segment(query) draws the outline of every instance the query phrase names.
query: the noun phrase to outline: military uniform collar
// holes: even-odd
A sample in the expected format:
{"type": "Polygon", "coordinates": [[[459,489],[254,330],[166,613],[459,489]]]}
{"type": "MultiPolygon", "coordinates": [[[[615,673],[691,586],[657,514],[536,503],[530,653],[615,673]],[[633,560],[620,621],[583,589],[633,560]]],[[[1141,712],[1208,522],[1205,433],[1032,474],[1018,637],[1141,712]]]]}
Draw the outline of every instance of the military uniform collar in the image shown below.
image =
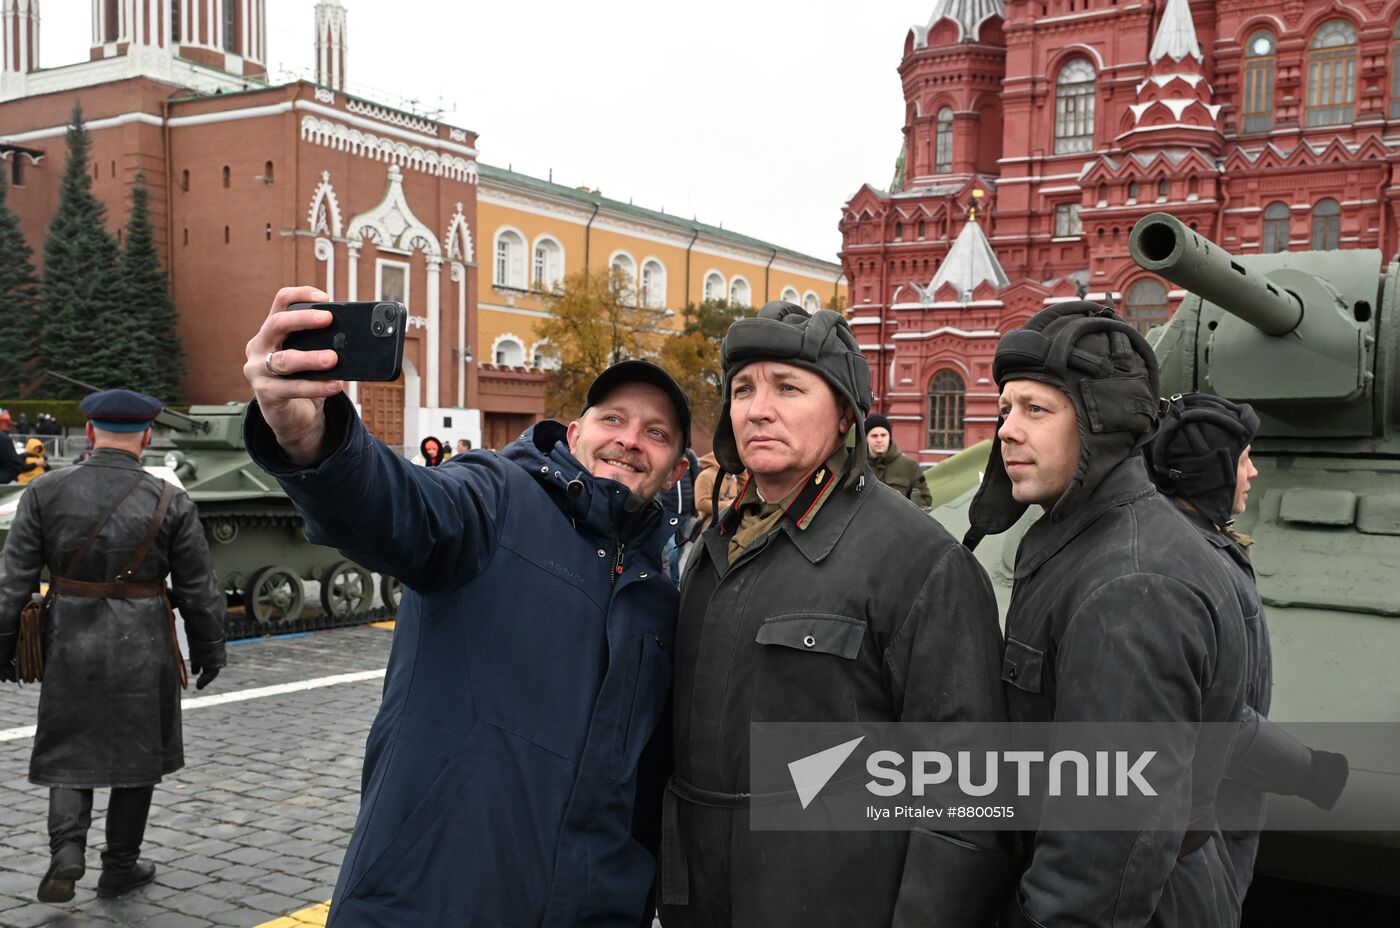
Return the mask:
{"type": "MultiPolygon", "coordinates": [[[[842,492],[843,473],[850,456],[845,447],[839,447],[828,460],[811,474],[806,481],[781,502],[786,513],[778,524],[809,561],[817,564],[829,554],[854,516],[865,487],[875,484],[874,476],[867,466],[863,482],[842,492]]],[[[729,538],[739,525],[743,505],[762,504],[751,477],[745,481],[736,504],[726,511],[713,536],[718,543],[714,551],[724,551],[729,538]]]]}
{"type": "Polygon", "coordinates": [[[107,447],[94,450],[88,460],[83,463],[128,468],[141,468],[139,456],[124,450],[107,447]]]}
{"type": "Polygon", "coordinates": [[[1059,522],[1052,521],[1048,514],[1043,515],[1030,527],[1022,541],[1017,556],[1014,578],[1020,579],[1033,573],[1094,522],[1106,511],[1156,494],[1157,490],[1148,477],[1141,454],[1132,454],[1107,474],[1089,498],[1071,517],[1059,522]]]}

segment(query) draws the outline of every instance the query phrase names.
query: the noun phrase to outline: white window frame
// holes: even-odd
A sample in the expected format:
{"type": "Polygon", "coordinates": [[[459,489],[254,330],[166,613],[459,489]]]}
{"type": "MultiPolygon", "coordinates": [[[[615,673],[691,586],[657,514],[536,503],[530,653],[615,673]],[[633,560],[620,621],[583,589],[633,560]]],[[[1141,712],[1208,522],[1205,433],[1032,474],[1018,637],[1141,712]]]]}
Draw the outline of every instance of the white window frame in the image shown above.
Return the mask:
{"type": "Polygon", "coordinates": [[[493,240],[492,261],[493,274],[492,281],[494,286],[507,289],[522,290],[528,289],[529,275],[526,263],[527,256],[523,253],[529,240],[518,228],[511,226],[502,226],[496,230],[493,240]],[[507,255],[506,266],[506,279],[499,279],[501,257],[500,252],[502,240],[507,235],[514,235],[521,253],[512,258],[507,255]]]}
{"type": "Polygon", "coordinates": [[[783,289],[780,298],[784,301],[799,305],[801,299],[796,288],[789,285],[783,289]]]}
{"type": "Polygon", "coordinates": [[[815,312],[822,307],[820,296],[814,291],[809,290],[803,295],[802,306],[810,312],[815,312]]]}
{"type": "Polygon", "coordinates": [[[667,305],[667,298],[668,276],[666,267],[660,259],[653,256],[647,256],[642,261],[638,270],[638,301],[644,307],[650,309],[665,309],[667,305]],[[654,268],[651,272],[653,278],[657,276],[656,272],[659,271],[659,293],[648,292],[651,288],[647,286],[647,278],[648,268],[654,268]]]}
{"type": "Polygon", "coordinates": [[[753,292],[752,286],[746,278],[742,275],[735,275],[730,279],[727,294],[728,301],[731,305],[742,306],[752,306],[753,292]],[[747,292],[745,302],[741,302],[737,301],[734,293],[735,286],[741,284],[747,292]]]}
{"type": "Polygon", "coordinates": [[[562,284],[565,276],[565,254],[563,246],[553,235],[543,234],[535,239],[531,246],[530,257],[530,267],[533,284],[545,290],[550,290],[557,284],[562,284]],[[553,245],[555,250],[555,259],[557,263],[552,276],[547,266],[544,280],[536,272],[536,256],[540,246],[547,244],[553,245]]]}
{"type": "Polygon", "coordinates": [[[384,267],[392,267],[402,269],[404,273],[404,290],[403,305],[411,309],[412,305],[411,300],[411,264],[407,262],[383,258],[378,258],[376,262],[374,291],[376,300],[384,298],[382,286],[384,267]]]}
{"type": "Polygon", "coordinates": [[[702,284],[702,300],[727,300],[728,288],[728,283],[724,275],[714,268],[705,273],[702,284]],[[708,288],[710,280],[718,278],[718,292],[712,296],[708,288]]]}

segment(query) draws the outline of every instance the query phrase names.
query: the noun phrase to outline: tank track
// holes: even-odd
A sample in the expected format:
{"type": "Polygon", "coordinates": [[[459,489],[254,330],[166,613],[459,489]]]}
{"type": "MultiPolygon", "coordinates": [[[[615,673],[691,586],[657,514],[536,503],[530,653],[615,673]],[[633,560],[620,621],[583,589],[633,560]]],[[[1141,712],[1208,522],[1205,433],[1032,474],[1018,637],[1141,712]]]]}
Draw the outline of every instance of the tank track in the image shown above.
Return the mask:
{"type": "MultiPolygon", "coordinates": [[[[241,612],[228,612],[224,629],[226,640],[237,640],[278,635],[303,633],[336,628],[351,627],[395,618],[395,610],[382,606],[344,616],[330,615],[308,601],[301,615],[293,621],[262,623],[241,612]]],[[[290,508],[270,509],[237,509],[208,511],[201,509],[198,516],[207,531],[211,523],[232,521],[235,525],[263,528],[301,528],[305,520],[290,508]]]]}

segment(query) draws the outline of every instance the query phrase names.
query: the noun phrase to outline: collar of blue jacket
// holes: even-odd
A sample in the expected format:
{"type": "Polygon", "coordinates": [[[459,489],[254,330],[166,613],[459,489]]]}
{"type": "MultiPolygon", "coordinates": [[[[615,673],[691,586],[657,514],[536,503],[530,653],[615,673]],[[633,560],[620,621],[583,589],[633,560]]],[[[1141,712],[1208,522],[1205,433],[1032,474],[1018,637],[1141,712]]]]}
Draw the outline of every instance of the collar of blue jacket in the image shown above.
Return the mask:
{"type": "Polygon", "coordinates": [[[502,451],[502,456],[533,474],[577,526],[586,525],[597,533],[629,540],[643,536],[658,528],[663,520],[662,507],[656,499],[645,501],[630,492],[626,486],[610,479],[597,477],[588,472],[568,449],[566,425],[554,420],[543,420],[528,429],[502,451]]]}

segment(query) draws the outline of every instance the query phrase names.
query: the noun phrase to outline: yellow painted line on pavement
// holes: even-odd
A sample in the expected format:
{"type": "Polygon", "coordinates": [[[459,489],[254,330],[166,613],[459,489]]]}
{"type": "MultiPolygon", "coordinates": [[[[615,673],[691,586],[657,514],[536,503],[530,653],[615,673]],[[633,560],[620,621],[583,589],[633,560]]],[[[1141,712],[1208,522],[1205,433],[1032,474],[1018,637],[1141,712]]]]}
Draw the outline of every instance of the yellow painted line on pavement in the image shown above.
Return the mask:
{"type": "Polygon", "coordinates": [[[317,928],[324,928],[328,914],[330,902],[315,905],[261,924],[256,928],[306,928],[306,926],[317,926],[317,928]]]}
{"type": "Polygon", "coordinates": [[[396,624],[394,620],[388,620],[386,621],[369,623],[370,627],[382,629],[393,630],[396,624]]]}

